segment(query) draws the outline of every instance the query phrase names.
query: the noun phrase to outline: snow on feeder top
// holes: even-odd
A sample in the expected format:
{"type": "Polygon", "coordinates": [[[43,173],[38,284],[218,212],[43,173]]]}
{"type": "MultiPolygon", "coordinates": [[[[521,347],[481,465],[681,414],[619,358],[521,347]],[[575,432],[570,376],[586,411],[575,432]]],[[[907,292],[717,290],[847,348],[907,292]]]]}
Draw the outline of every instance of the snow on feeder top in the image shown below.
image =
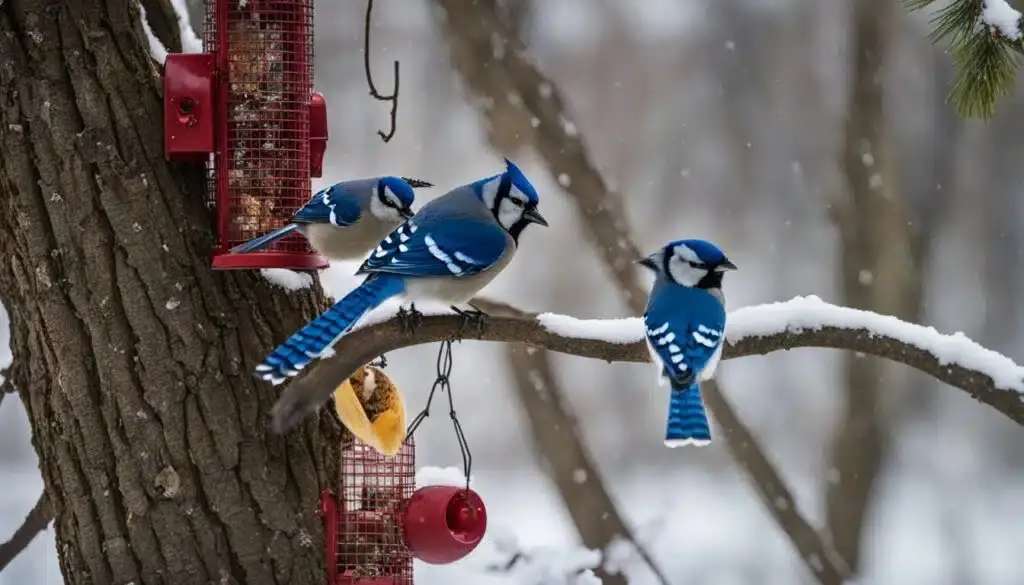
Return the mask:
{"type": "Polygon", "coordinates": [[[209,197],[215,207],[217,240],[213,254],[214,269],[245,269],[266,268],[317,269],[327,267],[327,259],[315,253],[298,233],[287,237],[259,252],[231,254],[231,247],[287,224],[295,211],[310,199],[312,177],[320,177],[327,138],[326,107],[322,94],[312,92],[313,64],[313,0],[207,0],[204,54],[168,54],[164,70],[165,154],[170,161],[207,163],[209,197]]]}
{"type": "Polygon", "coordinates": [[[357,439],[342,449],[340,479],[337,492],[325,491],[321,497],[321,511],[325,524],[326,564],[330,585],[413,585],[413,558],[432,564],[447,564],[461,559],[473,551],[483,538],[487,521],[486,509],[480,496],[472,489],[447,485],[433,485],[415,489],[415,448],[411,436],[394,457],[384,456],[357,439]]]}

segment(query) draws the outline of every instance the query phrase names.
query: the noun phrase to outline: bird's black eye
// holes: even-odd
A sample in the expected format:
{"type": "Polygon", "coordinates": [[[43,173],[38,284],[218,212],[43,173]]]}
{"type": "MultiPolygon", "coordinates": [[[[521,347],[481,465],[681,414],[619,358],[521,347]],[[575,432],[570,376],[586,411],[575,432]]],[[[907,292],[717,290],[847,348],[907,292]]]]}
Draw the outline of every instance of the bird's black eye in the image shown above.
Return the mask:
{"type": "Polygon", "coordinates": [[[525,202],[519,199],[515,198],[509,198],[512,203],[512,204],[518,207],[523,207],[525,203],[525,202]]]}
{"type": "Polygon", "coordinates": [[[708,265],[704,263],[691,261],[689,262],[688,262],[690,266],[696,269],[707,269],[708,265]]]}

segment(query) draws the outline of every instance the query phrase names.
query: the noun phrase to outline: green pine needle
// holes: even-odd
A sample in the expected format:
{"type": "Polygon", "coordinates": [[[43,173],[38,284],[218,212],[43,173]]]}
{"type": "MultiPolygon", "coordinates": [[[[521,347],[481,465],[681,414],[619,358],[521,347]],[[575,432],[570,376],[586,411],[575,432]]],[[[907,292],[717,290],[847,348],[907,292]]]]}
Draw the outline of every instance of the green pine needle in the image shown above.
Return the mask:
{"type": "Polygon", "coordinates": [[[905,0],[906,8],[911,12],[920,10],[929,6],[937,0],[905,0]]]}
{"type": "MultiPolygon", "coordinates": [[[[1019,56],[1024,54],[1024,42],[995,35],[980,23],[983,0],[951,0],[947,5],[937,10],[931,21],[934,28],[928,37],[935,43],[942,41],[948,42],[955,61],[955,80],[949,96],[961,116],[988,118],[994,113],[996,102],[1011,92],[1015,82],[1019,56]]],[[[931,5],[937,0],[903,0],[909,11],[921,10],[931,5]]]]}
{"type": "Polygon", "coordinates": [[[960,0],[953,2],[937,11],[931,21],[935,28],[929,37],[935,43],[945,40],[949,41],[952,46],[956,46],[963,42],[969,37],[979,33],[974,29],[981,16],[981,5],[971,0],[960,0]]]}
{"type": "Polygon", "coordinates": [[[964,43],[954,49],[954,56],[956,67],[956,77],[950,97],[956,106],[959,114],[965,117],[975,117],[988,118],[994,113],[996,102],[1011,91],[1016,78],[1017,64],[1012,46],[1005,39],[992,36],[983,31],[966,38],[964,43]]]}

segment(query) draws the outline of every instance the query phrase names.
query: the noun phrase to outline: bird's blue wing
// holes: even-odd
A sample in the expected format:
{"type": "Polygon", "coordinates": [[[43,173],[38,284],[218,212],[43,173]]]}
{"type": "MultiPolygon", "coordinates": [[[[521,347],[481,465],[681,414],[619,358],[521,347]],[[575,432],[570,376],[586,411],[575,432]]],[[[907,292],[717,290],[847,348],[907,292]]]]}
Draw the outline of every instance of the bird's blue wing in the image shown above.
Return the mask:
{"type": "Polygon", "coordinates": [[[682,387],[693,382],[720,346],[724,337],[725,313],[719,302],[702,291],[692,291],[681,298],[671,299],[666,302],[653,302],[644,316],[647,339],[662,363],[665,375],[682,387]],[[700,299],[696,294],[708,296],[700,299]]]}
{"type": "Polygon", "coordinates": [[[310,201],[294,213],[292,221],[296,223],[329,223],[337,227],[345,227],[354,224],[359,220],[361,213],[361,207],[358,198],[345,190],[341,184],[335,184],[314,194],[310,201]]]}
{"type": "Polygon", "coordinates": [[[414,217],[400,225],[372,252],[359,269],[358,273],[389,273],[412,277],[435,277],[440,276],[465,277],[482,272],[496,263],[506,251],[507,243],[506,232],[495,224],[473,219],[431,216],[422,218],[414,217]]]}

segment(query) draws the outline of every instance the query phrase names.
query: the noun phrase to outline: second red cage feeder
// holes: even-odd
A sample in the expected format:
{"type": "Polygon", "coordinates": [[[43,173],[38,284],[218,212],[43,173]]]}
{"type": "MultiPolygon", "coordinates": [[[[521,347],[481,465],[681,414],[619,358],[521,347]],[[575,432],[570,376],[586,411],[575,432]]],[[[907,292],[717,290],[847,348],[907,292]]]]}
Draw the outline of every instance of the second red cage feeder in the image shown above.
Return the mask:
{"type": "Polygon", "coordinates": [[[434,564],[445,564],[457,561],[472,552],[483,538],[487,522],[486,508],[477,492],[462,487],[434,485],[415,489],[415,448],[410,439],[394,457],[387,457],[358,441],[342,451],[340,478],[337,492],[325,491],[321,498],[321,513],[325,521],[326,562],[330,585],[413,585],[413,558],[434,564]]]}
{"type": "Polygon", "coordinates": [[[206,0],[205,54],[169,54],[165,66],[165,149],[168,160],[207,163],[209,193],[215,206],[217,238],[213,261],[214,269],[245,269],[268,268],[318,269],[327,267],[327,259],[313,251],[299,233],[290,235],[264,250],[242,254],[230,253],[231,247],[287,224],[293,213],[311,198],[311,177],[320,177],[327,138],[326,105],[322,95],[313,91],[313,0],[206,0]]]}

